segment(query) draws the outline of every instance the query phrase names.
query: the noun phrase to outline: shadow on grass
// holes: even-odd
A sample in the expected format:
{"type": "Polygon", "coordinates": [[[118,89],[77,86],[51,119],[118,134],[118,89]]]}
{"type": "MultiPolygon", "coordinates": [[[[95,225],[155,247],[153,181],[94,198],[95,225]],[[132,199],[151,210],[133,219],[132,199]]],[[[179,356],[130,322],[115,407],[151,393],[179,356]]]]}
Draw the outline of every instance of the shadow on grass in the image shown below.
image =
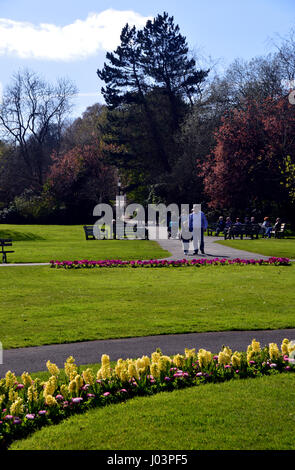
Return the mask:
{"type": "Polygon", "coordinates": [[[45,238],[31,232],[21,232],[10,230],[0,230],[0,238],[7,239],[11,239],[14,241],[28,241],[45,240],[45,238]]]}

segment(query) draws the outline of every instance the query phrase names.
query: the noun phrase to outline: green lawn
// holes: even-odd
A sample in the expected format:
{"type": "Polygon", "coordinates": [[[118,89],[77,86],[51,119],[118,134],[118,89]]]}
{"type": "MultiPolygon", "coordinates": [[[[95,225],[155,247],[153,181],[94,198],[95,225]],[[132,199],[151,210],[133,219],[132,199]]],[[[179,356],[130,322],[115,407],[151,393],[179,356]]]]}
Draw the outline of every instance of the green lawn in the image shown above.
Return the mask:
{"type": "Polygon", "coordinates": [[[233,381],[220,384],[209,384],[188,389],[162,393],[150,397],[136,398],[124,403],[93,410],[83,415],[77,415],[57,425],[44,428],[25,440],[14,443],[10,449],[15,450],[193,450],[295,450],[294,422],[295,416],[295,375],[281,374],[268,377],[233,381]]]}
{"type": "Polygon", "coordinates": [[[295,238],[275,239],[263,239],[261,238],[256,240],[246,239],[242,240],[238,239],[232,240],[221,240],[217,243],[235,248],[272,257],[272,256],[279,257],[286,257],[291,259],[295,259],[295,238]]]}
{"type": "Polygon", "coordinates": [[[197,268],[98,268],[87,270],[74,270],[54,269],[46,266],[36,267],[8,267],[0,269],[0,288],[1,292],[0,319],[1,340],[5,348],[101,339],[191,332],[270,329],[295,327],[294,305],[295,301],[295,264],[289,267],[261,266],[212,266],[197,268]]]}
{"type": "Polygon", "coordinates": [[[10,225],[0,224],[0,238],[10,238],[14,241],[12,249],[16,252],[7,255],[9,263],[23,263],[48,262],[51,260],[76,260],[87,259],[91,260],[106,259],[122,259],[126,260],[137,259],[149,259],[164,258],[171,255],[166,251],[161,249],[155,241],[137,240],[86,240],[82,226],[10,225]]]}

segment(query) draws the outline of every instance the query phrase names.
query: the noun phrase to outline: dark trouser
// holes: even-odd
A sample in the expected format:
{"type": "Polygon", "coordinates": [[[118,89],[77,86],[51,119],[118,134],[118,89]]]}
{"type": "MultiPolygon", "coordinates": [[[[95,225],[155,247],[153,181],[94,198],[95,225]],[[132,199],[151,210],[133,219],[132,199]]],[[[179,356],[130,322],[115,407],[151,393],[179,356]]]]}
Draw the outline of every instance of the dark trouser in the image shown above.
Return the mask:
{"type": "MultiPolygon", "coordinates": [[[[202,253],[204,250],[204,230],[205,229],[201,228],[201,232],[200,249],[202,253]]],[[[199,240],[195,238],[193,240],[194,251],[196,251],[198,250],[198,246],[199,240]]]]}
{"type": "MultiPolygon", "coordinates": [[[[202,253],[204,250],[204,230],[202,227],[201,232],[200,249],[202,253]]],[[[188,240],[184,239],[181,235],[182,244],[183,242],[183,247],[185,251],[188,251],[189,247],[189,244],[191,240],[188,240]]],[[[194,251],[197,251],[199,247],[198,245],[199,240],[197,238],[193,238],[193,245],[194,251]]]]}

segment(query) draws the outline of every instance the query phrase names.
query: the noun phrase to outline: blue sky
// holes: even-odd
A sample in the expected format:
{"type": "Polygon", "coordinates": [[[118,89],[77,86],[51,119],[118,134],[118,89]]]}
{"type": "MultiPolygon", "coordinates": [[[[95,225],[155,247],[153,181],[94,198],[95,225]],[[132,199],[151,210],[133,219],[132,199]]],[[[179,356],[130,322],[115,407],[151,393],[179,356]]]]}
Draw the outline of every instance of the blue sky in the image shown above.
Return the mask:
{"type": "Polygon", "coordinates": [[[96,102],[103,102],[100,92],[101,85],[95,71],[103,66],[106,51],[115,49],[118,42],[120,31],[127,21],[140,27],[144,25],[147,19],[165,11],[174,16],[176,22],[180,27],[181,32],[186,38],[191,49],[200,52],[202,56],[218,60],[221,66],[226,66],[237,57],[247,59],[270,52],[275,49],[270,40],[278,35],[286,36],[295,23],[295,0],[213,0],[209,1],[191,0],[150,0],[146,3],[132,0],[78,0],[51,0],[45,3],[38,0],[0,0],[0,88],[8,84],[13,73],[24,67],[30,68],[50,81],[54,81],[59,77],[67,77],[72,79],[78,88],[79,94],[75,100],[74,114],[79,115],[90,105],[96,102]]]}

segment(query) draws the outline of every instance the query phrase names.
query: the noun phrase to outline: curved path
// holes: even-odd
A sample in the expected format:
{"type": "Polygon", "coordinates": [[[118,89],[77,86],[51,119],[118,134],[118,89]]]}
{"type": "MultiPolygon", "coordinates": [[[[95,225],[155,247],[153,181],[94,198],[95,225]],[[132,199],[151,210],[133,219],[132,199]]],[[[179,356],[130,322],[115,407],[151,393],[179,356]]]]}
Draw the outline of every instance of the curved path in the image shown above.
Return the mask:
{"type": "MultiPolygon", "coordinates": [[[[236,249],[229,246],[222,245],[215,242],[223,238],[212,236],[205,236],[205,255],[202,255],[199,251],[199,254],[194,256],[196,258],[223,258],[232,259],[236,258],[251,259],[268,259],[270,256],[261,255],[259,254],[236,249]]],[[[159,240],[158,242],[161,247],[171,253],[171,257],[167,258],[168,260],[187,259],[192,259],[192,246],[190,246],[190,254],[185,256],[183,252],[182,242],[177,239],[170,239],[168,240],[159,240]]]]}
{"type": "MultiPolygon", "coordinates": [[[[102,354],[108,354],[113,361],[119,358],[133,358],[151,354],[158,347],[162,349],[163,353],[169,355],[179,353],[183,353],[185,348],[204,348],[217,353],[224,344],[235,350],[245,350],[254,337],[263,346],[271,342],[281,343],[284,338],[295,339],[295,329],[287,329],[285,330],[247,331],[235,331],[179,334],[175,335],[162,335],[145,337],[90,341],[57,345],[12,349],[3,351],[3,363],[0,367],[0,378],[4,375],[7,370],[13,370],[17,375],[25,371],[34,372],[45,370],[47,360],[56,363],[59,367],[63,367],[64,362],[70,355],[74,356],[78,364],[99,363],[102,354]]],[[[232,259],[239,258],[267,259],[269,257],[236,249],[214,243],[219,237],[205,237],[205,255],[198,255],[198,258],[204,257],[208,258],[215,257],[232,259]]],[[[172,255],[167,259],[171,260],[187,258],[191,260],[192,256],[183,256],[182,243],[178,240],[162,240],[158,242],[162,248],[168,250],[172,255]]],[[[25,266],[48,265],[48,263],[10,264],[0,266],[25,266]]]]}
{"type": "Polygon", "coordinates": [[[71,355],[75,358],[78,365],[82,365],[100,362],[102,354],[108,354],[112,360],[141,357],[143,355],[149,355],[159,347],[165,355],[179,354],[183,354],[185,348],[207,349],[214,353],[218,353],[224,344],[233,350],[244,351],[254,338],[261,343],[262,347],[272,342],[276,342],[279,346],[284,338],[295,341],[295,329],[285,329],[285,330],[212,332],[169,335],[106,340],[92,341],[35,347],[22,348],[3,351],[3,363],[0,367],[0,377],[4,376],[8,369],[20,375],[23,371],[34,372],[45,370],[47,359],[63,368],[65,360],[71,355]]]}

